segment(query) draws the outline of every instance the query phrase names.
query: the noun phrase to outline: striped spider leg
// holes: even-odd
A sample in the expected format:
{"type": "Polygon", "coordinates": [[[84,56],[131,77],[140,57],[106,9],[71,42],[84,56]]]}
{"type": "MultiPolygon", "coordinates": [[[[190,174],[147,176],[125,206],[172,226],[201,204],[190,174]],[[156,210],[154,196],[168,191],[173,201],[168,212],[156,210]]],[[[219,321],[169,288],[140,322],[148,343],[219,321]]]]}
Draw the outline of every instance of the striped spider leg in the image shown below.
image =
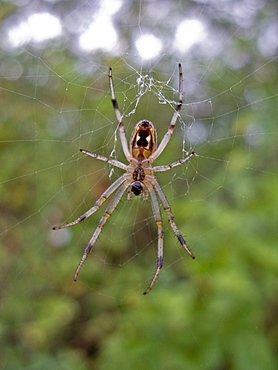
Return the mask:
{"type": "Polygon", "coordinates": [[[182,67],[179,63],[179,98],[167,131],[158,147],[157,142],[156,131],[152,122],[145,119],[138,122],[135,127],[132,134],[129,147],[128,146],[122,118],[115,95],[114,91],[112,75],[112,69],[109,70],[109,79],[111,98],[117,120],[122,149],[129,164],[125,164],[113,159],[81,149],[81,152],[91,157],[108,163],[125,171],[127,171],[109,186],[90,209],[73,221],[62,225],[53,227],[53,230],[61,229],[67,227],[72,226],[86,219],[96,212],[105,201],[115,192],[113,197],[100,220],[96,229],[86,247],[74,275],[74,281],[76,281],[81,268],[92,249],[104,225],[115,209],[126,190],[130,200],[130,191],[136,196],[141,195],[144,200],[150,195],[151,204],[154,217],[158,231],[158,253],[156,270],[153,278],[150,284],[144,293],[147,294],[153,287],[158,277],[163,264],[163,224],[159,201],[160,201],[167,215],[169,224],[181,245],[192,258],[195,258],[187,245],[176,224],[168,201],[162,189],[155,178],[154,173],[167,171],[188,161],[194,154],[194,152],[190,153],[184,158],[167,165],[158,166],[152,167],[152,162],[159,157],[167,145],[173,133],[175,126],[182,104],[182,67]]]}

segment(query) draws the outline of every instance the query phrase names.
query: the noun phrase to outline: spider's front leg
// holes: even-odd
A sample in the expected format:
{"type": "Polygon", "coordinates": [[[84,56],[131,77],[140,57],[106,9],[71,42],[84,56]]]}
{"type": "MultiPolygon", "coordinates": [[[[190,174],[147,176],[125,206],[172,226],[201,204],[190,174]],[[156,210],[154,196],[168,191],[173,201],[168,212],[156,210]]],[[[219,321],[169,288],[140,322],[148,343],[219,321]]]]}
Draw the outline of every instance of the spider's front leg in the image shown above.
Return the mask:
{"type": "Polygon", "coordinates": [[[95,203],[95,205],[82,215],[80,216],[75,220],[71,222],[57,226],[54,227],[51,229],[56,230],[64,228],[75,225],[76,224],[83,221],[97,211],[100,207],[115,190],[126,180],[126,174],[125,174],[120,177],[112,184],[103,193],[100,197],[95,203]]]}
{"type": "Polygon", "coordinates": [[[174,217],[172,213],[170,205],[163,191],[157,181],[154,183],[154,187],[162,203],[164,209],[167,214],[169,223],[177,238],[183,247],[193,260],[195,257],[188,247],[175,222],[174,221],[174,217]]]}
{"type": "Polygon", "coordinates": [[[77,267],[77,268],[74,275],[74,281],[77,281],[77,278],[81,268],[83,265],[90,252],[107,220],[111,215],[115,209],[122,196],[127,188],[130,184],[130,181],[126,180],[119,188],[106,209],[102,217],[99,222],[97,227],[94,233],[85,249],[81,260],[77,267]]]}
{"type": "Polygon", "coordinates": [[[163,265],[163,238],[164,234],[162,218],[158,201],[157,197],[154,190],[153,186],[147,182],[146,181],[146,185],[150,194],[151,198],[152,209],[158,230],[158,249],[157,254],[158,252],[157,261],[157,267],[153,278],[149,286],[145,292],[142,294],[146,295],[153,287],[159,275],[161,269],[163,265]]]}

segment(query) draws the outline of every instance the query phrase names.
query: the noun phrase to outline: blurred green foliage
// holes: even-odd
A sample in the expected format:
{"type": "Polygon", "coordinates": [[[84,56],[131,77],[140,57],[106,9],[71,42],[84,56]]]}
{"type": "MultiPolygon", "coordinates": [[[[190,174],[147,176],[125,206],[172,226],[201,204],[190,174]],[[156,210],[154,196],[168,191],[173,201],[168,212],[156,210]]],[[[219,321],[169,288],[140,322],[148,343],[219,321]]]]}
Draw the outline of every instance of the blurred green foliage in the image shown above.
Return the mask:
{"type": "MultiPolygon", "coordinates": [[[[47,43],[43,46],[26,45],[19,50],[1,50],[1,119],[0,128],[1,148],[0,214],[1,236],[0,260],[1,266],[0,344],[1,348],[0,367],[4,369],[152,369],[265,370],[277,368],[278,327],[277,323],[278,293],[277,205],[278,201],[277,152],[277,85],[278,71],[275,57],[261,54],[257,45],[260,25],[271,19],[276,9],[273,2],[266,3],[256,14],[258,22],[241,29],[232,18],[220,21],[220,12],[211,13],[213,2],[201,9],[211,24],[220,24],[233,41],[224,45],[224,51],[213,58],[199,55],[197,51],[181,56],[166,55],[151,68],[142,66],[131,54],[115,58],[100,53],[88,56],[78,55],[71,50],[68,34],[65,43],[47,43]],[[155,123],[160,141],[173,112],[169,104],[158,104],[158,88],[161,80],[162,94],[170,100],[176,100],[177,64],[181,59],[184,67],[185,106],[171,142],[156,164],[165,164],[177,160],[182,154],[183,137],[186,150],[194,150],[197,154],[187,165],[157,176],[170,202],[178,225],[197,259],[193,262],[178,244],[165,221],[165,265],[153,290],[145,297],[140,295],[148,285],[155,268],[156,258],[156,230],[149,203],[136,199],[120,202],[81,272],[77,283],[73,283],[72,276],[90,236],[94,230],[104,208],[83,224],[66,231],[51,232],[52,226],[75,218],[89,208],[121,171],[116,170],[110,177],[110,167],[81,155],[78,148],[84,148],[108,156],[114,148],[115,118],[109,95],[107,76],[108,65],[113,67],[116,93],[122,112],[126,115],[136,108],[135,113],[125,117],[128,138],[136,121],[146,117],[155,123]],[[152,92],[142,96],[136,107],[137,79],[149,71],[157,83],[152,92]],[[232,68],[227,61],[232,52],[236,56],[243,54],[248,61],[241,67],[232,68]],[[197,132],[193,130],[199,123],[207,135],[204,140],[196,140],[197,132]],[[23,69],[19,76],[12,75],[17,66],[23,69]]],[[[130,14],[130,24],[138,19],[136,3],[129,1],[128,12],[118,18],[119,25],[130,14]]],[[[18,17],[23,9],[6,4],[3,19],[13,14],[18,17]]],[[[52,6],[61,13],[69,11],[61,1],[52,6]]],[[[118,139],[115,148],[115,157],[124,161],[118,139]]],[[[193,2],[179,2],[195,12],[199,5],[193,2]]],[[[66,3],[78,15],[79,7],[75,1],[66,3]]],[[[177,4],[172,17],[178,17],[179,9],[177,4]]]]}

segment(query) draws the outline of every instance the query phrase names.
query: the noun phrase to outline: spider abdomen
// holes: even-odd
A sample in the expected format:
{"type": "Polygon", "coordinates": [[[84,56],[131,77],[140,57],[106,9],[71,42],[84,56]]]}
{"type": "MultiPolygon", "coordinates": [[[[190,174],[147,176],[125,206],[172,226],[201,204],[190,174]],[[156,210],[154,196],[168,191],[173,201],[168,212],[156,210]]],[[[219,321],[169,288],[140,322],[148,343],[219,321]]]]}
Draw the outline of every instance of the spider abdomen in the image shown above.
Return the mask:
{"type": "Polygon", "coordinates": [[[133,158],[135,158],[141,161],[149,157],[156,149],[156,132],[154,126],[149,120],[143,120],[138,122],[134,129],[131,140],[130,145],[130,150],[133,158]]]}

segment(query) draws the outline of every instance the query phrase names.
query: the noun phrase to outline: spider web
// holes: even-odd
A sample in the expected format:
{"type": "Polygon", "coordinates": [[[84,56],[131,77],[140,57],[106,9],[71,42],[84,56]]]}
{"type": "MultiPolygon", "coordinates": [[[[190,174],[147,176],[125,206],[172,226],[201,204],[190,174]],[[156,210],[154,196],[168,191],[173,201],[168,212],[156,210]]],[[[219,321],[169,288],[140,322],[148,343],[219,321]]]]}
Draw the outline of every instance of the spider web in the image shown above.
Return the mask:
{"type": "MultiPolygon", "coordinates": [[[[63,42],[23,44],[16,48],[2,44],[1,85],[2,122],[1,127],[1,234],[3,246],[1,253],[4,295],[13,290],[26,292],[26,284],[39,292],[60,285],[64,296],[81,296],[89,293],[118,302],[126,302],[146,289],[156,268],[157,248],[157,232],[150,202],[134,196],[129,202],[123,197],[117,208],[108,221],[80,273],[78,283],[72,283],[72,277],[83,251],[108,203],[87,220],[73,227],[57,231],[50,230],[53,226],[76,219],[92,206],[106,188],[122,174],[121,170],[83,155],[78,149],[85,149],[126,163],[119,140],[117,124],[109,93],[108,68],[112,66],[115,92],[123,118],[128,140],[136,123],[142,119],[149,119],[156,127],[159,143],[168,128],[178,96],[178,62],[182,63],[184,76],[183,87],[184,102],[172,139],[154,165],[168,164],[186,156],[191,150],[197,154],[189,161],[166,172],[157,174],[157,178],[170,203],[178,227],[197,259],[192,261],[177,241],[162,210],[164,225],[164,265],[153,291],[166,292],[193,287],[189,291],[201,295],[196,275],[202,271],[209,280],[213,280],[213,260],[218,261],[229,253],[240,253],[244,242],[240,239],[243,223],[251,223],[252,206],[260,193],[263,199],[266,189],[254,186],[265,178],[274,187],[278,178],[274,163],[277,134],[277,90],[272,77],[277,74],[277,57],[274,42],[266,48],[267,32],[252,37],[252,32],[259,32],[253,22],[253,17],[263,8],[264,2],[257,2],[256,11],[249,13],[244,28],[238,18],[227,25],[219,40],[215,39],[218,52],[209,49],[214,41],[209,39],[188,52],[162,53],[149,61],[139,57],[130,34],[118,55],[101,51],[77,53],[70,34],[66,34],[63,42]],[[236,246],[229,240],[235,236],[236,246]],[[240,42],[246,42],[245,48],[240,46],[240,42]]],[[[121,26],[127,13],[133,14],[129,22],[141,36],[145,26],[143,1],[135,16],[129,7],[119,19],[121,26]]],[[[92,5],[86,1],[82,4],[74,4],[65,18],[66,24],[87,11],[92,5]]],[[[208,16],[216,3],[198,4],[198,19],[216,21],[208,16]]],[[[169,46],[173,41],[169,36],[165,44],[169,46]]],[[[271,26],[271,13],[265,17],[271,26]]],[[[275,215],[269,201],[269,213],[275,215]]]]}
{"type": "MultiPolygon", "coordinates": [[[[15,98],[18,104],[31,104],[31,109],[18,129],[16,139],[9,139],[8,133],[3,143],[11,146],[15,153],[25,153],[21,159],[25,163],[18,174],[2,181],[3,187],[12,188],[18,184],[32,182],[37,184],[33,200],[37,205],[34,212],[23,217],[20,221],[12,219],[2,230],[4,238],[30,223],[45,223],[46,241],[50,248],[64,248],[63,257],[74,268],[77,262],[76,249],[82,255],[83,247],[93,232],[105,207],[83,223],[72,228],[51,232],[51,226],[74,219],[89,209],[100,195],[123,171],[83,156],[79,151],[80,147],[127,163],[122,152],[117,130],[117,124],[110,99],[106,66],[95,65],[90,60],[62,75],[41,56],[28,53],[37,68],[31,72],[23,73],[19,80],[31,80],[34,86],[33,95],[24,92],[24,86],[21,82],[10,90],[3,84],[2,92],[15,98]],[[57,103],[46,90],[44,80],[52,80],[53,91],[58,88],[60,96],[57,103]],[[91,67],[97,69],[96,76],[89,84],[88,71],[91,67]],[[45,189],[48,177],[52,181],[50,189],[45,189]]],[[[196,151],[196,156],[187,163],[164,173],[156,175],[169,200],[181,231],[187,237],[194,254],[205,253],[205,245],[208,231],[200,233],[197,226],[192,228],[192,217],[194,218],[194,204],[202,203],[204,207],[213,207],[214,199],[224,193],[238,193],[237,189],[228,184],[232,167],[237,164],[233,158],[233,149],[239,141],[245,141],[249,153],[261,143],[267,132],[257,118],[242,130],[239,117],[251,106],[254,118],[259,109],[275,96],[257,97],[247,91],[247,98],[238,95],[237,91],[246,80],[250,81],[276,61],[275,58],[263,63],[242,79],[232,76],[233,83],[223,91],[215,91],[208,87],[205,76],[213,74],[213,59],[209,65],[197,65],[196,81],[192,81],[186,64],[184,68],[184,104],[172,140],[155,164],[167,164],[185,156],[187,152],[196,151]],[[221,171],[216,179],[203,169],[207,166],[220,167],[221,171]],[[187,97],[192,89],[196,89],[200,100],[189,102],[187,97]],[[195,181],[203,183],[200,194],[194,190],[195,181]],[[218,157],[216,153],[225,147],[225,157],[218,157]],[[227,102],[223,108],[220,104],[222,100],[227,102]],[[214,106],[220,107],[216,112],[214,106]]],[[[158,79],[155,69],[168,58],[162,57],[150,71],[139,70],[122,58],[113,67],[115,88],[128,137],[137,121],[144,118],[149,119],[156,125],[159,143],[167,129],[174,109],[177,96],[178,73],[176,64],[171,62],[172,70],[169,76],[165,71],[162,79],[158,79]],[[118,65],[126,72],[117,73],[118,65]]],[[[155,266],[157,237],[150,204],[134,197],[128,202],[123,199],[107,223],[92,255],[82,270],[80,278],[82,284],[82,274],[89,274],[97,258],[103,265],[103,274],[107,274],[110,265],[121,267],[140,256],[146,249],[150,249],[151,262],[146,273],[146,281],[152,274],[155,266]]],[[[185,254],[173,237],[165,219],[165,264],[162,274],[168,267],[184,258],[185,254]],[[174,257],[169,261],[170,249],[174,249],[174,257]]],[[[265,171],[260,168],[250,168],[248,162],[240,165],[244,171],[258,173],[265,171]]],[[[222,76],[214,75],[222,83],[227,81],[222,76]]],[[[9,81],[13,78],[6,73],[3,78],[9,81]]],[[[249,195],[243,194],[242,201],[249,195]]],[[[185,267],[192,261],[186,261],[185,267]]],[[[139,285],[146,283],[144,279],[139,285]]]]}
{"type": "MultiPolygon", "coordinates": [[[[105,2],[18,2],[3,2],[0,76],[1,110],[1,188],[0,213],[2,300],[0,337],[8,351],[6,357],[7,368],[22,368],[28,363],[46,363],[46,368],[79,368],[83,360],[93,369],[92,358],[97,358],[104,368],[115,367],[114,359],[123,352],[124,362],[132,365],[133,341],[127,323],[131,322],[138,339],[151,346],[162,344],[173,358],[173,368],[272,368],[260,353],[273,355],[267,338],[275,337],[277,297],[277,175],[277,9],[272,1],[219,2],[215,1],[178,2],[156,1],[124,2],[117,13],[117,2],[110,1],[110,24],[103,15],[105,2]],[[109,201],[87,220],[69,228],[52,231],[53,226],[72,221],[92,207],[103,191],[123,173],[120,169],[81,154],[81,148],[126,163],[120,143],[116,117],[111,102],[108,79],[109,66],[113,68],[114,88],[129,141],[133,129],[138,120],[147,119],[155,124],[159,143],[167,130],[178,98],[178,62],[183,66],[183,105],[171,140],[154,165],[166,165],[195,152],[190,161],[156,176],[172,208],[176,224],[196,258],[193,262],[183,249],[168,224],[165,212],[161,208],[164,224],[164,264],[157,282],[145,299],[139,295],[146,290],[155,272],[157,257],[157,231],[150,202],[134,196],[128,201],[124,196],[109,219],[80,272],[77,283],[71,279],[84,251],[109,201]],[[20,23],[20,36],[37,20],[30,15],[43,13],[53,38],[31,33],[12,47],[7,32],[20,23]],[[98,49],[81,50],[78,39],[96,18],[109,30],[109,38],[100,31],[98,49]],[[204,27],[206,36],[190,45],[173,33],[179,25],[188,26],[183,19],[198,20],[204,27]],[[55,38],[55,22],[48,14],[59,16],[64,32],[55,38]],[[181,343],[186,359],[161,337],[181,343]],[[137,42],[147,37],[152,47],[140,52],[137,42]],[[247,343],[252,343],[244,355],[247,359],[244,365],[236,363],[247,343]],[[114,47],[109,49],[112,36],[111,23],[119,35],[114,47]],[[53,362],[55,355],[63,347],[64,362],[53,362]],[[207,353],[220,354],[221,359],[216,363],[207,353]],[[22,342],[31,358],[22,354],[22,342]],[[216,351],[208,345],[221,342],[216,351]],[[197,353],[199,358],[190,363],[191,355],[197,353]],[[145,57],[156,50],[158,54],[149,59],[145,57]],[[220,336],[216,341],[210,340],[215,333],[220,336]],[[241,348],[234,353],[234,342],[241,348]]],[[[155,368],[164,368],[164,354],[160,347],[151,352],[155,368]]],[[[135,353],[133,365],[148,356],[135,353]]]]}

